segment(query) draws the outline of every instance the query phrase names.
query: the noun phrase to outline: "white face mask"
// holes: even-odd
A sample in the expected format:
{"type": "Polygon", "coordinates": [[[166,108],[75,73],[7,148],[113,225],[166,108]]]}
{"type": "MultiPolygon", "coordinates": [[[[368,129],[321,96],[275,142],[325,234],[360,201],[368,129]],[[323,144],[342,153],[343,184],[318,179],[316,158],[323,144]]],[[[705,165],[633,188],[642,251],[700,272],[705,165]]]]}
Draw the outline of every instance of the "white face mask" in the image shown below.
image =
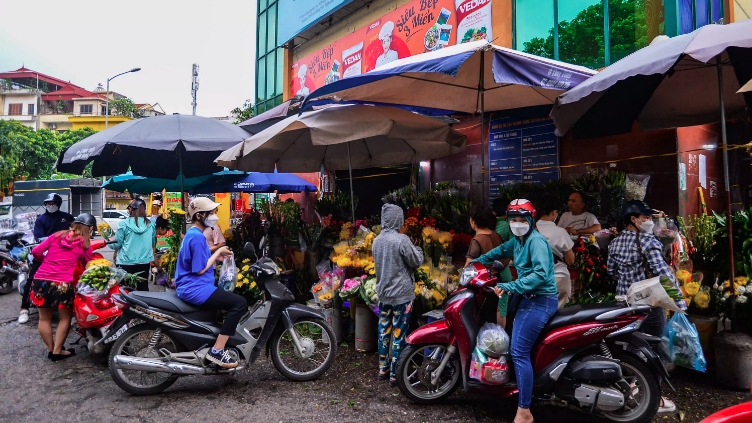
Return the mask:
{"type": "Polygon", "coordinates": [[[59,209],[60,208],[56,205],[46,205],[45,207],[46,211],[50,213],[54,213],[58,211],[59,209]]]}
{"type": "Polygon", "coordinates": [[[653,232],[654,227],[654,223],[651,219],[647,221],[642,221],[639,227],[639,230],[644,233],[652,234],[653,232]]]}
{"type": "Polygon", "coordinates": [[[205,226],[214,228],[213,227],[215,226],[219,219],[217,215],[213,214],[205,218],[203,222],[205,226]]]}
{"type": "Polygon", "coordinates": [[[529,223],[525,222],[511,222],[510,225],[511,232],[516,236],[521,237],[525,235],[529,232],[530,227],[529,223]]]}

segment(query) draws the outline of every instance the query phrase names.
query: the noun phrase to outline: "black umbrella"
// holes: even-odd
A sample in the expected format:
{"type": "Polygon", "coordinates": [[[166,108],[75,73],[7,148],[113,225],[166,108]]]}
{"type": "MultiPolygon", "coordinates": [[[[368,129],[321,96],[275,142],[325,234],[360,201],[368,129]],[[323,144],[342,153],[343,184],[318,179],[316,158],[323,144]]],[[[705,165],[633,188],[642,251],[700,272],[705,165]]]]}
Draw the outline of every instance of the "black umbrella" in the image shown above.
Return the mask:
{"type": "Polygon", "coordinates": [[[304,97],[302,96],[296,96],[267,111],[242,122],[237,125],[254,135],[279,122],[292,115],[297,114],[300,109],[300,106],[304,97]]]}
{"type": "Polygon", "coordinates": [[[175,179],[182,173],[186,177],[204,176],[221,170],[214,161],[221,152],[249,138],[249,133],[235,125],[228,122],[203,117],[177,114],[138,119],[122,123],[95,134],[71,146],[60,153],[55,168],[60,172],[81,174],[90,162],[94,162],[92,169],[93,176],[107,176],[125,173],[130,169],[134,175],[154,178],[175,179]]]}

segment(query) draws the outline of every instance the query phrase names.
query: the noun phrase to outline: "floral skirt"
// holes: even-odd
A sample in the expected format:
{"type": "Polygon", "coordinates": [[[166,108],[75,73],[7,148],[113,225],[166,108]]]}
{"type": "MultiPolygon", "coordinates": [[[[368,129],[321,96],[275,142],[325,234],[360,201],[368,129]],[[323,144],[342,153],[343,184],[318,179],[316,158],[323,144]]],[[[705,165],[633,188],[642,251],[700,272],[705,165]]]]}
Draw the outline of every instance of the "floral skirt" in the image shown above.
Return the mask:
{"type": "Polygon", "coordinates": [[[31,286],[30,299],[31,304],[38,308],[48,308],[59,309],[72,307],[74,298],[74,285],[70,283],[55,282],[41,279],[34,279],[31,286]]]}

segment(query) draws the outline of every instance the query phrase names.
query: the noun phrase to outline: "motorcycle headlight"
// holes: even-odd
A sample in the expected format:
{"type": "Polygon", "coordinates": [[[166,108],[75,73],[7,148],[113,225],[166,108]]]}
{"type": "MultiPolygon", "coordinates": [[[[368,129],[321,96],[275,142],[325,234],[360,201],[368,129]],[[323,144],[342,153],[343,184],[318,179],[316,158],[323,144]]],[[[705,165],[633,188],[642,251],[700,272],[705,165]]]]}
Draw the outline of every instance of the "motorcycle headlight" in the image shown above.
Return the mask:
{"type": "Polygon", "coordinates": [[[470,264],[470,265],[464,268],[460,277],[460,286],[466,286],[472,279],[476,277],[478,273],[474,265],[470,264]]]}

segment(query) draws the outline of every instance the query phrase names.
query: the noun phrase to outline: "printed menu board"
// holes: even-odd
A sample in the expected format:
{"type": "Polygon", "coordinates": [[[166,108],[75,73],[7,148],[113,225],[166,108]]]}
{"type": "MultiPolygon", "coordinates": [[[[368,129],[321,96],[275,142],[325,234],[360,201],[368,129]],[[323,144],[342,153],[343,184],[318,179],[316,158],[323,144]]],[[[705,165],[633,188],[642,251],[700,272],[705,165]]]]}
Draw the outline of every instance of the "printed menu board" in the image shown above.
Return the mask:
{"type": "Polygon", "coordinates": [[[490,182],[489,187],[489,197],[495,197],[499,195],[499,189],[501,185],[519,182],[542,183],[559,179],[559,170],[558,139],[554,133],[555,127],[550,117],[535,117],[529,118],[505,117],[491,120],[488,141],[490,182]]]}
{"type": "Polygon", "coordinates": [[[322,48],[296,60],[290,73],[292,94],[306,96],[319,87],[346,77],[365,73],[398,59],[436,50],[447,46],[485,39],[489,41],[493,40],[492,0],[412,0],[366,25],[322,48]]]}

